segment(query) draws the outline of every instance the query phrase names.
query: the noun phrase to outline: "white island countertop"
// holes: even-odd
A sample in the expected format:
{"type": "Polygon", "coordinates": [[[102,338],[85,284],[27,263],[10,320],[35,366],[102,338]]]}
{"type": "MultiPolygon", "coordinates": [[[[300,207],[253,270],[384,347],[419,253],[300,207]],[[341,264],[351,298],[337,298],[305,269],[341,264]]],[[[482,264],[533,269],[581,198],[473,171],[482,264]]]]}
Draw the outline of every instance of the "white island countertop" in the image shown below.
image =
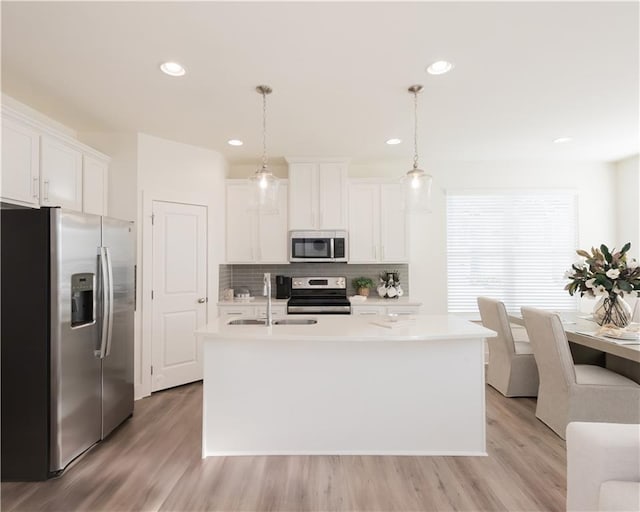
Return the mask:
{"type": "Polygon", "coordinates": [[[195,332],[207,340],[228,339],[273,340],[340,341],[383,341],[387,340],[404,341],[421,341],[454,339],[458,340],[483,338],[496,336],[494,332],[481,326],[452,315],[417,315],[409,317],[399,317],[397,322],[391,322],[387,316],[364,317],[348,315],[288,315],[288,319],[314,318],[318,323],[310,325],[275,325],[268,327],[261,325],[228,325],[229,319],[216,319],[195,332]],[[378,325],[378,322],[387,326],[378,325]]]}
{"type": "Polygon", "coordinates": [[[316,325],[230,325],[224,320],[216,320],[195,333],[203,342],[204,361],[203,426],[203,456],[351,454],[394,455],[486,455],[485,420],[484,338],[495,336],[494,332],[452,315],[416,315],[411,321],[401,316],[395,328],[374,325],[378,321],[390,323],[387,316],[325,315],[289,315],[282,320],[316,318],[316,325]]]}

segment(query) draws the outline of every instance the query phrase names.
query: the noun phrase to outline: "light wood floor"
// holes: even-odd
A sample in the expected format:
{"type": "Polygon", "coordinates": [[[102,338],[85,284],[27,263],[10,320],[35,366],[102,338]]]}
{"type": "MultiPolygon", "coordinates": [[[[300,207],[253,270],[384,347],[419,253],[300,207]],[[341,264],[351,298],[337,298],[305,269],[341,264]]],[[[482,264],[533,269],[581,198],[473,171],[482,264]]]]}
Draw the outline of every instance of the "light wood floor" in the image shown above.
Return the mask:
{"type": "Polygon", "coordinates": [[[565,443],[535,417],[535,399],[507,399],[487,386],[487,426],[488,457],[416,457],[330,456],[228,457],[201,459],[201,384],[197,383],[162,392],[135,403],[135,416],[108,439],[97,446],[59,479],[36,483],[2,483],[1,505],[2,511],[74,511],[185,511],[200,510],[249,511],[268,510],[273,511],[342,510],[356,511],[532,510],[559,511],[565,508],[566,462],[565,443]]]}

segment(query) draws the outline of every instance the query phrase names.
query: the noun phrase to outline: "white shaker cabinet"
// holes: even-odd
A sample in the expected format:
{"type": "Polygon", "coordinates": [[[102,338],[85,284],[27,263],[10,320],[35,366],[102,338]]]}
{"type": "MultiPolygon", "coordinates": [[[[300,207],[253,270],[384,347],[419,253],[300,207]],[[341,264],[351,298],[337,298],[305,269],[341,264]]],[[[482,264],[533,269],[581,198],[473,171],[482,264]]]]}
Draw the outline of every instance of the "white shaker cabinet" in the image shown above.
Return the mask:
{"type": "Polygon", "coordinates": [[[82,212],[82,151],[48,135],[43,135],[41,139],[41,189],[40,194],[42,206],[57,206],[82,212]]]}
{"type": "Polygon", "coordinates": [[[83,212],[99,215],[107,215],[108,162],[86,154],[83,157],[82,191],[82,208],[83,212]]]}
{"type": "Polygon", "coordinates": [[[279,189],[279,208],[277,214],[259,214],[255,211],[250,210],[250,189],[246,180],[227,180],[226,187],[226,263],[288,263],[287,242],[287,183],[281,183],[279,189]]]}
{"type": "Polygon", "coordinates": [[[289,166],[289,230],[339,229],[346,229],[347,225],[347,160],[311,160],[287,158],[289,166]]]}
{"type": "Polygon", "coordinates": [[[20,122],[2,117],[2,173],[0,185],[0,195],[3,200],[27,206],[39,206],[40,189],[39,182],[39,132],[20,122]]]}
{"type": "Polygon", "coordinates": [[[402,186],[398,184],[367,180],[352,182],[349,186],[349,263],[400,263],[409,261],[409,226],[404,207],[402,186]]]}

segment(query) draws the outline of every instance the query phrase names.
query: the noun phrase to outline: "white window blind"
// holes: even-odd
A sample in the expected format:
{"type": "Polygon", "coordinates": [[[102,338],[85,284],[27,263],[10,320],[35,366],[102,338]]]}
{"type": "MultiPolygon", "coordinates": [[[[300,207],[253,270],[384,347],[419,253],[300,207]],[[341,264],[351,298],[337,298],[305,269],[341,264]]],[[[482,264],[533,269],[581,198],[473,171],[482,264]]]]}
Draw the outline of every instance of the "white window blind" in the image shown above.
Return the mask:
{"type": "Polygon", "coordinates": [[[453,192],[447,194],[447,250],[448,312],[477,312],[477,296],[486,296],[502,300],[509,311],[518,311],[523,305],[553,310],[577,310],[577,297],[572,297],[563,288],[568,281],[563,275],[576,260],[577,236],[577,198],[575,193],[569,191],[530,193],[519,191],[503,191],[499,193],[453,192]]]}

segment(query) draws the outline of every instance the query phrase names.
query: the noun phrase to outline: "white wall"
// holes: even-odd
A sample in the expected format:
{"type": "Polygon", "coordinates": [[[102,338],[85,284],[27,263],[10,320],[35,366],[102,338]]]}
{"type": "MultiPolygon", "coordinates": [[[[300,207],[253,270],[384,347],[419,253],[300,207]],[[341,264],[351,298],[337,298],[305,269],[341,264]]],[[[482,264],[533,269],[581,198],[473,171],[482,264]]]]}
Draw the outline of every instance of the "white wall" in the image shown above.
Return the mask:
{"type": "Polygon", "coordinates": [[[617,183],[616,192],[617,213],[616,217],[617,237],[617,247],[619,248],[627,242],[631,242],[632,246],[629,254],[634,257],[640,257],[640,157],[637,155],[623,160],[616,163],[616,179],[617,183]]]}
{"type": "Polygon", "coordinates": [[[138,179],[138,188],[141,195],[138,216],[142,239],[142,283],[143,333],[141,351],[141,380],[137,382],[138,388],[137,397],[149,394],[151,389],[150,369],[151,363],[151,308],[150,293],[152,280],[151,263],[151,211],[153,201],[158,200],[202,205],[207,207],[208,219],[208,296],[213,299],[208,302],[208,319],[215,317],[218,288],[218,265],[224,262],[225,252],[224,242],[225,224],[224,220],[225,210],[224,206],[225,192],[224,182],[227,172],[227,161],[217,152],[138,133],[137,157],[138,179]]]}

